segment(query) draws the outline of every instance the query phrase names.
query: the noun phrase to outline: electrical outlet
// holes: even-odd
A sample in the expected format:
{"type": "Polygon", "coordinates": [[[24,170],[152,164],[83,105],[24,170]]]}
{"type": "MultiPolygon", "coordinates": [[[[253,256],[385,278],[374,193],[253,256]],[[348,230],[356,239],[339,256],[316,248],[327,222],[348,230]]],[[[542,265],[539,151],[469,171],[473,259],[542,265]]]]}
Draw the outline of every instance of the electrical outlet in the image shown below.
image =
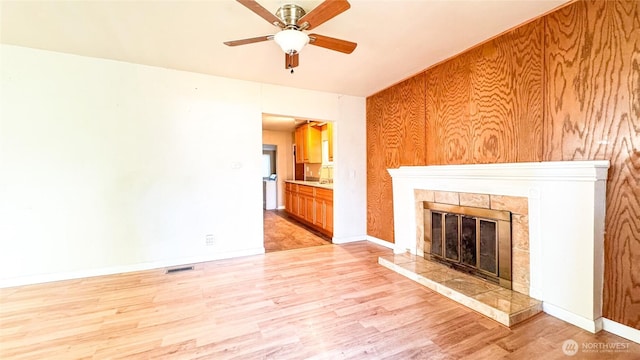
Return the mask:
{"type": "Polygon", "coordinates": [[[206,237],[206,246],[213,246],[215,242],[214,236],[211,234],[207,234],[206,237]]]}

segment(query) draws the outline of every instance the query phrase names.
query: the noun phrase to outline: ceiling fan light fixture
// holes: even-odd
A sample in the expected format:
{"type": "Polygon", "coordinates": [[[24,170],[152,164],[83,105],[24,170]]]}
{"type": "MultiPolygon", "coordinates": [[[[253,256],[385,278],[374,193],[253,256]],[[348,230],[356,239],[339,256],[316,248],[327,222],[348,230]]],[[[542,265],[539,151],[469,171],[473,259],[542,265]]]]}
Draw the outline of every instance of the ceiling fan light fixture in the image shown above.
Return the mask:
{"type": "Polygon", "coordinates": [[[300,52],[303,47],[309,43],[309,36],[301,31],[292,29],[285,29],[275,34],[274,40],[282,49],[285,53],[290,54],[295,54],[300,52]]]}

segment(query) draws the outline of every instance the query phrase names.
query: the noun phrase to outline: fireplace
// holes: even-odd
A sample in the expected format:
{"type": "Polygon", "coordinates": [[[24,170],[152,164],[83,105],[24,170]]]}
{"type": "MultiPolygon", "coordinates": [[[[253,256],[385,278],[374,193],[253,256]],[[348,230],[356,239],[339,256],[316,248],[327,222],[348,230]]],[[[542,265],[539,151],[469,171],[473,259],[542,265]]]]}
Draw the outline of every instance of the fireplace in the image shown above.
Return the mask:
{"type": "Polygon", "coordinates": [[[490,203],[488,208],[512,211],[512,290],[543,302],[543,311],[592,332],[600,330],[602,326],[602,310],[605,196],[608,161],[561,161],[554,162],[421,166],[402,167],[388,170],[392,178],[394,218],[394,253],[399,254],[409,253],[418,257],[431,252],[431,248],[424,249],[424,235],[419,232],[425,215],[418,216],[418,212],[425,212],[423,201],[433,201],[417,198],[416,191],[433,194],[434,202],[460,206],[463,201],[476,201],[472,194],[485,194],[481,201],[490,203]],[[493,206],[508,197],[524,200],[521,207],[493,206]]]}
{"type": "Polygon", "coordinates": [[[473,207],[451,205],[424,201],[423,205],[424,227],[424,258],[441,262],[459,271],[463,271],[497,284],[511,290],[511,212],[473,207]]]}

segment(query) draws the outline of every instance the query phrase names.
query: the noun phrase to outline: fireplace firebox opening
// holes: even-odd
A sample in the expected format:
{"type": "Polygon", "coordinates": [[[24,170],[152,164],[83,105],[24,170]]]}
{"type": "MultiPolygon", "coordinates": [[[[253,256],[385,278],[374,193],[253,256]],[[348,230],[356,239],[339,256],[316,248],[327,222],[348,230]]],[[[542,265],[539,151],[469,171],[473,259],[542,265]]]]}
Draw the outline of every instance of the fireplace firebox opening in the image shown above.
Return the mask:
{"type": "Polygon", "coordinates": [[[508,289],[512,289],[511,258],[511,212],[505,211],[428,202],[423,202],[424,210],[424,255],[425,259],[437,261],[448,265],[456,269],[490,281],[508,289]]]}

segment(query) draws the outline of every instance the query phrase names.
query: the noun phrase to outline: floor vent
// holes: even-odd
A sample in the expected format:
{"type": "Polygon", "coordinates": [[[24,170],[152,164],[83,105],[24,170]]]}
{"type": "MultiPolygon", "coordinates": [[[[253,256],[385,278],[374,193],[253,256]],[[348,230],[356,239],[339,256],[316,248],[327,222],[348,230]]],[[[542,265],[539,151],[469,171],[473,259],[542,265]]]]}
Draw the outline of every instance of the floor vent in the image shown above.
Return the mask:
{"type": "Polygon", "coordinates": [[[187,267],[183,267],[168,269],[166,270],[166,274],[170,274],[179,272],[188,271],[194,270],[194,266],[185,266],[187,267]]]}

